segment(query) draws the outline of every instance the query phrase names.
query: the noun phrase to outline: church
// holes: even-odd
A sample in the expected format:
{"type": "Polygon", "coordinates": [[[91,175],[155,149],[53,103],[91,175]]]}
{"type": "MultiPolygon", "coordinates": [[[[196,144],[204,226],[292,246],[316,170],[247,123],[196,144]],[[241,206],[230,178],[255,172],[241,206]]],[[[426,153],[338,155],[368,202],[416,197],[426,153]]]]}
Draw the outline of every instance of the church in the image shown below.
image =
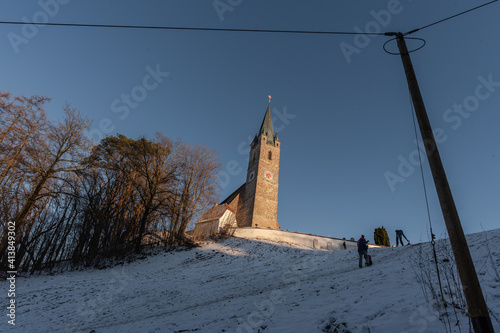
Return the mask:
{"type": "Polygon", "coordinates": [[[269,96],[269,102],[260,128],[250,146],[249,160],[246,178],[246,182],[224,200],[203,214],[196,223],[194,233],[201,236],[217,233],[228,227],[233,227],[243,228],[248,227],[255,228],[280,229],[277,217],[279,173],[280,147],[281,143],[273,129],[270,105],[271,96],[269,96]]]}
{"type": "MultiPolygon", "coordinates": [[[[226,233],[237,237],[262,241],[274,241],[297,245],[308,248],[326,250],[334,250],[357,249],[356,241],[352,237],[350,240],[302,233],[298,232],[281,230],[277,218],[280,151],[281,143],[273,128],[270,106],[270,95],[269,102],[261,125],[250,146],[249,159],[245,183],[221,202],[216,204],[202,215],[196,223],[193,233],[195,237],[202,237],[219,233],[226,233]]],[[[368,247],[380,247],[370,243],[368,247]]]]}

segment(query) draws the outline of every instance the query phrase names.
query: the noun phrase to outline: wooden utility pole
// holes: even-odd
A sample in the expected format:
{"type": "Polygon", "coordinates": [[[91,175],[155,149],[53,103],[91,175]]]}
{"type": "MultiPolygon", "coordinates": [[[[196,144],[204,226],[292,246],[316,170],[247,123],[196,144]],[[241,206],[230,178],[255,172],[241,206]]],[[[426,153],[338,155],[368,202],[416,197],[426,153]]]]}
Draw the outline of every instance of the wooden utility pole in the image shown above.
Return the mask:
{"type": "Polygon", "coordinates": [[[467,304],[469,314],[473,327],[475,333],[492,333],[494,332],[488,310],[479,282],[452,195],[436,144],[432,130],[411,61],[405,41],[403,33],[396,33],[396,39],[403,64],[421,134],[424,144],[429,163],[448,233],[467,304]]]}

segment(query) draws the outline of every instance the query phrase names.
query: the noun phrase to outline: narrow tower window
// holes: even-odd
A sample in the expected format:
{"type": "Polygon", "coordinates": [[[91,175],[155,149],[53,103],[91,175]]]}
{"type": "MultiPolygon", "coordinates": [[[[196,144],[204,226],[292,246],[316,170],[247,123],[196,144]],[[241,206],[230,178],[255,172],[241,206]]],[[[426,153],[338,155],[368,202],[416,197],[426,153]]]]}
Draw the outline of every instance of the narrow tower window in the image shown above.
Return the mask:
{"type": "Polygon", "coordinates": [[[268,159],[271,160],[272,160],[272,153],[270,150],[268,153],[268,159]]]}

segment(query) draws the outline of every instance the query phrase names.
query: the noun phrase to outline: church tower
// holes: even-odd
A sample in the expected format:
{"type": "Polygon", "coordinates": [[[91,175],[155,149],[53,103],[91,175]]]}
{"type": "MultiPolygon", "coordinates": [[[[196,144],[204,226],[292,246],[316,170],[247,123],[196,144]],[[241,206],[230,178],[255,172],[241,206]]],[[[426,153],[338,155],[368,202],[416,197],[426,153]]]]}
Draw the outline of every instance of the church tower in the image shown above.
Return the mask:
{"type": "Polygon", "coordinates": [[[280,150],[280,142],[277,134],[274,134],[271,116],[270,105],[271,96],[269,96],[269,103],[261,126],[251,145],[243,203],[244,215],[239,227],[251,227],[279,229],[279,224],[277,220],[278,192],[280,150]]]}

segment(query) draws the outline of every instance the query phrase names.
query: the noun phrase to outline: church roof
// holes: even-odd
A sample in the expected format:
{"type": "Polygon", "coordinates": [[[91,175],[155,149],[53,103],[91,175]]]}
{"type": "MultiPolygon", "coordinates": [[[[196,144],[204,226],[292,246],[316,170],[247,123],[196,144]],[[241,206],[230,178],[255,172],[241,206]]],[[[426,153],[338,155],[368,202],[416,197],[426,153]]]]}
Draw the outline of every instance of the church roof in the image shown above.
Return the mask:
{"type": "Polygon", "coordinates": [[[245,183],[242,185],[236,190],[232,193],[224,200],[220,203],[220,205],[225,204],[231,204],[234,199],[235,199],[237,195],[241,193],[245,188],[246,183],[245,183]]]}
{"type": "Polygon", "coordinates": [[[227,210],[232,211],[229,206],[228,204],[221,204],[213,207],[206,212],[199,218],[198,222],[208,221],[218,219],[222,217],[226,211],[227,210]]]}
{"type": "Polygon", "coordinates": [[[267,136],[267,143],[270,144],[274,145],[274,134],[271,115],[270,106],[270,102],[269,102],[264,119],[263,120],[259,133],[259,136],[263,134],[267,136]]]}

